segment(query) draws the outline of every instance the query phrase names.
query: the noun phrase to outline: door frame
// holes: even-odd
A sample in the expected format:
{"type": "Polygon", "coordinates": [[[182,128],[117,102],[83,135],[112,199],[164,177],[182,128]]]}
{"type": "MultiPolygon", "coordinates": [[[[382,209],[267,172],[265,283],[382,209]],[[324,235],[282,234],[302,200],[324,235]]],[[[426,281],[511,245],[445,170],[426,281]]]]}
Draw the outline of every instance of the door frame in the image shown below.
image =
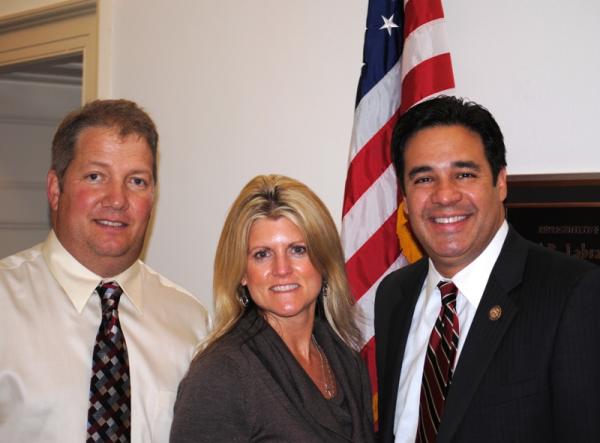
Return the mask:
{"type": "Polygon", "coordinates": [[[0,69],[13,65],[77,53],[81,53],[83,58],[82,94],[82,104],[97,98],[98,94],[98,28],[97,5],[96,0],[67,0],[17,13],[7,15],[0,17],[0,69]]]}

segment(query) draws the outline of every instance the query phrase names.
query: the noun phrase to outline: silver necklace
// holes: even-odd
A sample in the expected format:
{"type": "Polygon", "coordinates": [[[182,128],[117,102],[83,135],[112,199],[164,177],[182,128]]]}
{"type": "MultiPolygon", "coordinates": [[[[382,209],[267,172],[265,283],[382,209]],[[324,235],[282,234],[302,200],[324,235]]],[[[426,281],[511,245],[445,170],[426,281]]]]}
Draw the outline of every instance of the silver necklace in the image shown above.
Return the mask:
{"type": "Polygon", "coordinates": [[[325,354],[316,340],[315,336],[312,334],[312,340],[315,346],[320,357],[323,380],[323,382],[321,383],[324,396],[327,400],[333,398],[336,394],[336,386],[334,377],[332,372],[331,367],[325,354]]]}

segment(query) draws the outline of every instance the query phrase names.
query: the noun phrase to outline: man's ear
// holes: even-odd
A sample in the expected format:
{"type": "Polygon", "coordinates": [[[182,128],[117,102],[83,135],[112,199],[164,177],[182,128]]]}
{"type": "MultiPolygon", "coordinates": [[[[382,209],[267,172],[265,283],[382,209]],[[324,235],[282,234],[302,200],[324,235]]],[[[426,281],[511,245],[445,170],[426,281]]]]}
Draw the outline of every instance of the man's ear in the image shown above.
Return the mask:
{"type": "Polygon", "coordinates": [[[506,199],[508,191],[507,180],[507,172],[506,167],[504,167],[499,171],[498,176],[496,182],[496,186],[498,190],[499,194],[500,200],[503,201],[506,199]]]}
{"type": "Polygon", "coordinates": [[[407,217],[409,213],[409,211],[406,199],[404,197],[400,204],[402,210],[407,217]]]}
{"type": "Polygon", "coordinates": [[[47,195],[49,206],[52,211],[57,211],[61,192],[59,180],[55,170],[50,170],[47,175],[47,195]]]}

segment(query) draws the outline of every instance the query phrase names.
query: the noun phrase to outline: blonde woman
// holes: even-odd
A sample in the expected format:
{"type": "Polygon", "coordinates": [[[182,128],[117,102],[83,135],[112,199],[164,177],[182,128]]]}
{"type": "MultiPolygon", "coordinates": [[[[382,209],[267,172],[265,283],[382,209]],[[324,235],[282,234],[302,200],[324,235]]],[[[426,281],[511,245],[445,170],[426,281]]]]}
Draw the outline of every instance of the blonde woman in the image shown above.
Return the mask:
{"type": "Polygon", "coordinates": [[[309,188],[293,179],[277,175],[256,176],[243,189],[231,208],[222,231],[216,255],[214,271],[215,325],[205,347],[193,362],[187,376],[180,384],[170,442],[373,442],[370,391],[366,371],[356,351],[360,343],[360,334],[355,322],[355,313],[345,274],[343,255],[335,224],[323,203],[309,188]]]}

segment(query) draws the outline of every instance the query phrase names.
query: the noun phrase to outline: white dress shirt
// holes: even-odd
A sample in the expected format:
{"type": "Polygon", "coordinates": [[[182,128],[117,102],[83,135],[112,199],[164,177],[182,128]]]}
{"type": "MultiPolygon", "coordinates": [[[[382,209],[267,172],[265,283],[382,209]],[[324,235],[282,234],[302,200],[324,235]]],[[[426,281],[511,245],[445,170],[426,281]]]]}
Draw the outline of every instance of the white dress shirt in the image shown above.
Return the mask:
{"type": "Polygon", "coordinates": [[[93,348],[101,319],[100,298],[93,292],[101,281],[117,281],[124,291],[119,304],[119,317],[126,341],[130,367],[131,389],[131,442],[168,442],[172,411],[178,385],[187,370],[198,343],[206,335],[207,313],[198,300],[139,261],[117,276],[104,280],[81,265],[62,246],[52,231],[45,242],[0,261],[0,442],[53,442],[80,443],[85,441],[93,348]]]}
{"type": "MultiPolygon", "coordinates": [[[[437,285],[440,280],[448,280],[437,271],[431,260],[429,260],[429,270],[416,304],[403,359],[396,404],[394,424],[395,443],[414,443],[418,426],[420,395],[425,358],[430,336],[441,307],[441,296],[437,285]]],[[[463,346],[493,267],[496,262],[508,232],[508,225],[505,220],[490,243],[477,258],[453,277],[452,281],[458,289],[456,305],[459,319],[459,341],[455,363],[458,362],[463,346]]]]}

